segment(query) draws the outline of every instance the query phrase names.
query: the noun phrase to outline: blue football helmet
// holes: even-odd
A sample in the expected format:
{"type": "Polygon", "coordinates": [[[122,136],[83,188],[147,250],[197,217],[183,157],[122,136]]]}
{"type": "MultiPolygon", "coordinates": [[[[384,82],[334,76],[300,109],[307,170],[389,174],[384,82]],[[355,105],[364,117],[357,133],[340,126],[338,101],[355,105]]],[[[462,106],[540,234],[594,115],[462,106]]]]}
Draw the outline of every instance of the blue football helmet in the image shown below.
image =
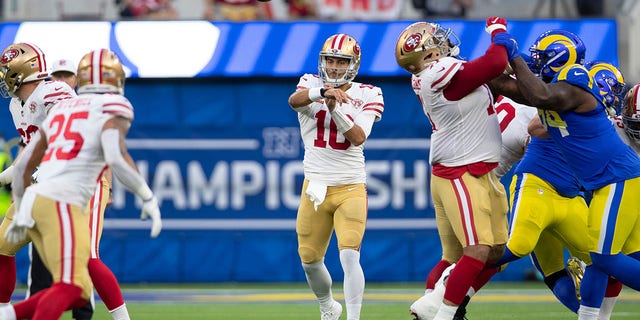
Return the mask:
{"type": "Polygon", "coordinates": [[[577,64],[584,65],[586,48],[581,39],[573,33],[564,30],[554,29],[545,32],[539,36],[530,48],[531,60],[530,69],[546,82],[550,82],[557,73],[566,66],[577,64]]]}
{"type": "Polygon", "coordinates": [[[600,89],[600,93],[604,100],[608,112],[610,116],[616,116],[622,109],[624,100],[627,89],[623,75],[620,70],[613,65],[609,63],[601,61],[593,61],[586,64],[585,67],[589,70],[589,74],[594,80],[597,85],[600,89]]]}

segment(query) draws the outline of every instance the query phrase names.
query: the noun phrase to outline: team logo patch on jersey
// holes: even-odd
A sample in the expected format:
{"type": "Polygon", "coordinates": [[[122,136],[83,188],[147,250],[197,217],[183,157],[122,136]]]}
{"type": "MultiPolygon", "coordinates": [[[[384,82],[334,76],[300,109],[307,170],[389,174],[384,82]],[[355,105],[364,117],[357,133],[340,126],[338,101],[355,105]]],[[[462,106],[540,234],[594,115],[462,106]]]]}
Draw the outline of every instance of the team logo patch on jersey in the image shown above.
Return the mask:
{"type": "Polygon", "coordinates": [[[411,51],[415,50],[420,43],[421,41],[422,35],[418,33],[414,33],[416,34],[413,34],[407,38],[403,47],[404,51],[411,51]]]}
{"type": "Polygon", "coordinates": [[[353,107],[356,109],[361,109],[363,105],[363,101],[360,99],[353,99],[352,102],[353,107]]]}
{"type": "Polygon", "coordinates": [[[30,107],[29,105],[29,109],[31,113],[35,113],[36,112],[37,104],[35,102],[31,102],[30,107]]]}
{"type": "Polygon", "coordinates": [[[5,64],[11,61],[15,58],[20,54],[18,50],[16,49],[10,49],[5,52],[0,60],[1,64],[5,64]]]}

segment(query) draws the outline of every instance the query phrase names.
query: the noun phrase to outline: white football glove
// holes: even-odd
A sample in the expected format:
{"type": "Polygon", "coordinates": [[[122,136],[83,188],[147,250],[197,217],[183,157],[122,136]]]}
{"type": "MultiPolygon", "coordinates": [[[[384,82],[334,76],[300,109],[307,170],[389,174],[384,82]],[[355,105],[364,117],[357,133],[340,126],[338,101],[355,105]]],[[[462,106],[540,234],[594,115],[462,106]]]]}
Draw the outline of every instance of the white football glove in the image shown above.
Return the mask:
{"type": "Polygon", "coordinates": [[[14,166],[13,165],[8,167],[5,170],[0,173],[0,186],[3,186],[8,185],[12,183],[13,179],[14,166]]]}
{"type": "Polygon", "coordinates": [[[152,198],[143,202],[141,217],[142,220],[146,220],[150,217],[152,219],[151,236],[153,238],[157,237],[161,231],[162,227],[161,215],[156,197],[152,195],[152,198]]]}
{"type": "Polygon", "coordinates": [[[14,219],[10,224],[7,229],[4,235],[5,238],[8,242],[13,243],[21,243],[19,242],[26,240],[27,228],[26,226],[18,226],[14,219]]]}

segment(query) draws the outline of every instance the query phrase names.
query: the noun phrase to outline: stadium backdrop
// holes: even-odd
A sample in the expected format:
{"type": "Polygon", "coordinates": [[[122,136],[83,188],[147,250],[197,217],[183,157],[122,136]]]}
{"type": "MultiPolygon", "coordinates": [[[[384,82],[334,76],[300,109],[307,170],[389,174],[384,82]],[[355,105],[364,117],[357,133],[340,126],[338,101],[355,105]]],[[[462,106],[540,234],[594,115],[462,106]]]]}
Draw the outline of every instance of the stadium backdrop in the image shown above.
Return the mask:
{"type": "MultiPolygon", "coordinates": [[[[430,267],[439,259],[440,249],[429,192],[428,152],[430,129],[409,84],[409,75],[395,64],[394,53],[396,37],[410,22],[264,22],[236,23],[197,21],[170,22],[29,22],[0,24],[0,47],[19,41],[35,42],[46,52],[49,63],[58,58],[79,59],[88,50],[103,47],[111,48],[122,58],[129,77],[125,93],[135,106],[136,118],[127,142],[131,152],[161,202],[165,229],[158,239],[148,239],[148,223],[138,220],[140,203],[118,183],[114,187],[114,203],[107,211],[101,255],[122,282],[153,282],[304,281],[297,254],[294,222],[302,179],[302,147],[295,113],[287,106],[287,97],[294,89],[300,74],[317,72],[318,52],[324,39],[333,33],[349,33],[361,42],[363,56],[358,79],[383,88],[386,106],[382,121],[376,124],[366,147],[369,199],[369,220],[361,257],[367,280],[372,281],[422,281],[430,267]]],[[[587,60],[604,60],[617,64],[617,28],[614,20],[561,20],[510,21],[509,30],[519,42],[523,53],[541,32],[561,27],[577,34],[587,43],[587,60]]],[[[490,42],[482,21],[439,21],[460,35],[462,56],[472,59],[482,54],[490,42]]],[[[523,258],[495,278],[501,280],[521,280],[531,264],[523,258]]],[[[4,108],[0,129],[7,138],[15,135],[8,108],[4,108]]],[[[340,274],[334,239],[327,260],[329,269],[340,274]]],[[[28,262],[25,250],[18,255],[19,278],[24,281],[28,262]]]]}

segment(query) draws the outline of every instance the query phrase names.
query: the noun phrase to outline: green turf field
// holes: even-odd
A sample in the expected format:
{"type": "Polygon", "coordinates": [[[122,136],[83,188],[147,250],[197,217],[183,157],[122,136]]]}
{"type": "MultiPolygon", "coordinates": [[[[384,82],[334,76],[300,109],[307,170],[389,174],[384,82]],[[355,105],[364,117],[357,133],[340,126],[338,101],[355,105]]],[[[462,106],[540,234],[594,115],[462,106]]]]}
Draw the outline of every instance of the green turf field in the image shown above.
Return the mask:
{"type": "MultiPolygon", "coordinates": [[[[240,284],[236,285],[202,284],[203,285],[149,286],[125,286],[124,291],[130,313],[134,320],[152,320],[170,319],[193,320],[208,319],[215,320],[238,319],[283,320],[319,320],[319,309],[305,284],[240,284]]],[[[525,283],[491,283],[475,296],[468,308],[468,320],[543,320],[577,319],[577,317],[557,302],[541,282],[525,283]]],[[[421,282],[408,284],[367,284],[361,320],[374,320],[411,319],[408,313],[408,306],[421,295],[423,288],[421,282]]],[[[640,294],[626,287],[622,293],[613,315],[612,319],[640,319],[640,294]]],[[[111,319],[103,304],[98,301],[94,320],[111,319]]],[[[341,284],[334,284],[334,295],[343,303],[341,284]]],[[[62,319],[72,319],[68,313],[62,319]]],[[[347,319],[344,312],[341,319],[347,319]]]]}

